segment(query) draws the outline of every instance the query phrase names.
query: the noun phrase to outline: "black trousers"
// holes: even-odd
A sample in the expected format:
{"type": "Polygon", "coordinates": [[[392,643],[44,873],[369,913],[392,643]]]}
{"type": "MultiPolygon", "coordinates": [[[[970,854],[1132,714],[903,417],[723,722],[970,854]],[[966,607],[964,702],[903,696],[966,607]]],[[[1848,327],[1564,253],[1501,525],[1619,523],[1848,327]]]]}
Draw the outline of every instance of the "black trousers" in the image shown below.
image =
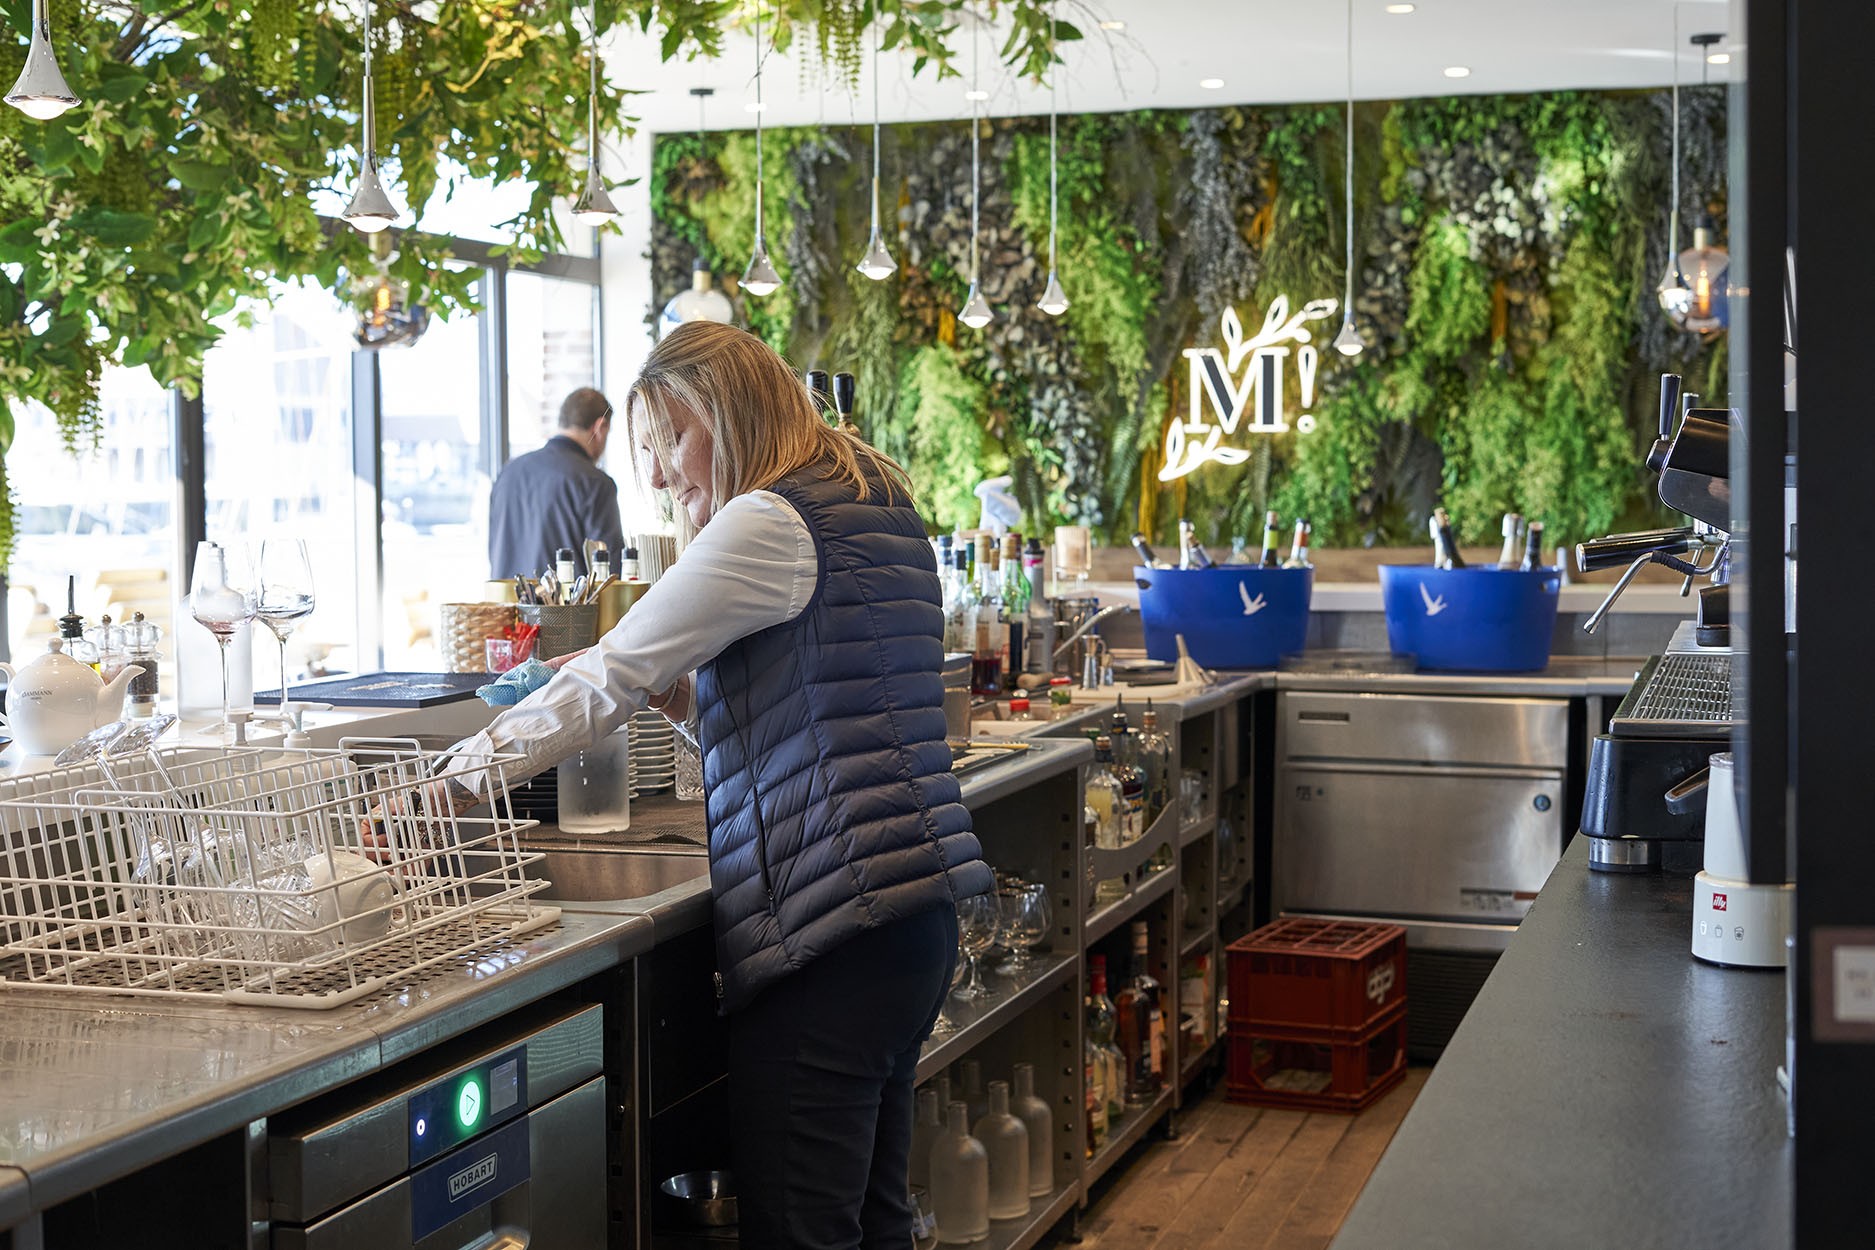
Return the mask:
{"type": "Polygon", "coordinates": [[[956,914],[949,906],[895,921],[860,935],[766,989],[730,1019],[729,1079],[741,1245],[747,1250],[849,1250],[908,1250],[912,1243],[908,1177],[915,1065],[948,990],[957,950],[956,914]]]}

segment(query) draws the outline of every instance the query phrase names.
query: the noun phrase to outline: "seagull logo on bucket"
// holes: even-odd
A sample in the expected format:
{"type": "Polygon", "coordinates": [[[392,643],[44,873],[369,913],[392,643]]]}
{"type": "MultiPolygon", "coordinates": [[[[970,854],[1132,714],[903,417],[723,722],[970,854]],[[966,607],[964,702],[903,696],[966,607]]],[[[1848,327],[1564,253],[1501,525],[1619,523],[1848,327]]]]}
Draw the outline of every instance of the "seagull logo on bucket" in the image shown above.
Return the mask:
{"type": "Polygon", "coordinates": [[[1425,604],[1426,614],[1429,617],[1437,616],[1447,608],[1447,604],[1442,595],[1435,599],[1429,592],[1423,582],[1419,587],[1419,592],[1425,604]]]}
{"type": "Polygon", "coordinates": [[[495,1180],[498,1168],[498,1154],[490,1154],[449,1177],[448,1185],[450,1200],[455,1201],[476,1188],[495,1180]]]}
{"type": "Polygon", "coordinates": [[[1395,968],[1389,963],[1373,970],[1367,979],[1367,996],[1377,1004],[1382,1002],[1395,983],[1395,968]]]}
{"type": "Polygon", "coordinates": [[[1267,603],[1264,594],[1258,593],[1253,600],[1245,584],[1240,581],[1239,586],[1240,596],[1244,605],[1244,615],[1249,616],[1255,615],[1266,607],[1267,603]]]}

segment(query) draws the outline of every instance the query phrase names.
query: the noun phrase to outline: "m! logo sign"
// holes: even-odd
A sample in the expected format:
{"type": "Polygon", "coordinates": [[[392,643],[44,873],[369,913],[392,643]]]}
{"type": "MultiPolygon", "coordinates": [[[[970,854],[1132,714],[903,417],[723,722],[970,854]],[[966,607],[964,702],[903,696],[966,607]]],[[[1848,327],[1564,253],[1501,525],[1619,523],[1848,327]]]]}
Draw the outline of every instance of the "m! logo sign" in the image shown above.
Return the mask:
{"type": "Polygon", "coordinates": [[[1270,304],[1260,331],[1247,338],[1235,309],[1226,309],[1221,318],[1223,348],[1186,349],[1183,354],[1189,363],[1189,410],[1187,420],[1173,422],[1166,433],[1160,481],[1173,481],[1210,462],[1239,465],[1249,459],[1249,450],[1226,443],[1241,427],[1252,434],[1277,434],[1289,430],[1285,391],[1286,361],[1294,354],[1302,408],[1293,426],[1300,434],[1314,430],[1316,422],[1309,410],[1316,396],[1316,376],[1320,358],[1309,324],[1329,318],[1339,305],[1335,299],[1314,300],[1292,314],[1287,296],[1279,296],[1270,304]]]}

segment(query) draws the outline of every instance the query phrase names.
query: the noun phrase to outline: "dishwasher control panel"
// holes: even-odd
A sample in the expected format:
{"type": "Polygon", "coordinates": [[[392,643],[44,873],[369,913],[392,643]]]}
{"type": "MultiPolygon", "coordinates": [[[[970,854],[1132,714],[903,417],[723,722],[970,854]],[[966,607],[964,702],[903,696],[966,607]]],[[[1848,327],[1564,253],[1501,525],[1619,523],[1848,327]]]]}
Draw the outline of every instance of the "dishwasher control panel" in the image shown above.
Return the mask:
{"type": "Polygon", "coordinates": [[[449,1075],[413,1092],[407,1101],[409,1163],[413,1167],[430,1160],[494,1126],[515,1117],[526,1108],[526,1048],[518,1046],[449,1075]]]}

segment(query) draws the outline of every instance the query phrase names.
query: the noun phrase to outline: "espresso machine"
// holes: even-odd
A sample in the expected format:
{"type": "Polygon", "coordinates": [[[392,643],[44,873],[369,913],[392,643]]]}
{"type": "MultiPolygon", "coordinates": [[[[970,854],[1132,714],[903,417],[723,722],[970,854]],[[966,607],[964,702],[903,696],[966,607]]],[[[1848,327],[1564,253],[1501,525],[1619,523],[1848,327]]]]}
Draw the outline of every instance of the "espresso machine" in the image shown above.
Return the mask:
{"type": "Polygon", "coordinates": [[[1659,435],[1646,460],[1657,475],[1660,499],[1692,520],[1689,526],[1608,536],[1578,544],[1576,561],[1584,572],[1629,565],[1585,627],[1592,633],[1641,569],[1653,563],[1683,574],[1682,595],[1703,577],[1694,618],[1681,625],[1663,653],[1650,658],[1591,750],[1580,831],[1591,839],[1591,868],[1603,872],[1698,872],[1703,856],[1710,757],[1729,749],[1736,716],[1731,692],[1734,667],[1728,612],[1730,499],[1728,410],[1699,408],[1695,397],[1684,393],[1679,375],[1664,374],[1661,383],[1659,435]]]}

